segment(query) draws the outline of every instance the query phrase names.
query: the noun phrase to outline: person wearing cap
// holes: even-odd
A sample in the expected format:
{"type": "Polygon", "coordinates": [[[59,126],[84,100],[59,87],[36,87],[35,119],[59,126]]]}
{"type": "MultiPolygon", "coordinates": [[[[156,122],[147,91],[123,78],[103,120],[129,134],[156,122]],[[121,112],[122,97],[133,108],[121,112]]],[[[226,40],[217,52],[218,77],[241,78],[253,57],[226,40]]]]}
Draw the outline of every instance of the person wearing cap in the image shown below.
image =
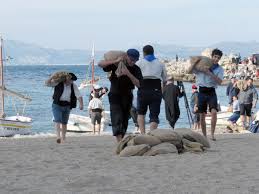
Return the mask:
{"type": "Polygon", "coordinates": [[[238,96],[240,90],[237,87],[237,80],[235,76],[233,76],[231,77],[231,81],[228,85],[226,90],[226,94],[229,98],[229,106],[232,107],[233,101],[233,96],[238,96]]]}
{"type": "Polygon", "coordinates": [[[191,111],[193,119],[193,129],[196,130],[200,128],[200,116],[198,112],[197,113],[198,107],[198,92],[197,87],[194,83],[192,86],[192,93],[190,103],[191,111]]]}
{"type": "Polygon", "coordinates": [[[201,126],[203,135],[207,138],[206,125],[205,118],[207,111],[208,106],[211,113],[211,139],[216,142],[215,136],[214,136],[217,120],[218,102],[217,98],[216,89],[222,82],[224,74],[224,70],[218,63],[221,58],[223,54],[221,50],[217,49],[214,49],[211,54],[211,59],[213,63],[209,70],[205,69],[203,71],[199,71],[195,70],[194,72],[196,75],[196,83],[199,87],[198,100],[198,111],[200,114],[201,126]]]}
{"type": "Polygon", "coordinates": [[[164,64],[160,63],[158,59],[154,55],[154,50],[151,45],[147,45],[143,47],[143,54],[144,58],[137,62],[137,64],[142,71],[143,79],[137,93],[137,103],[138,123],[141,134],[145,134],[145,116],[148,109],[149,109],[150,115],[149,113],[150,130],[157,129],[159,121],[160,107],[162,99],[162,85],[165,85],[167,76],[165,66],[164,64]]]}
{"type": "Polygon", "coordinates": [[[111,72],[111,75],[109,79],[111,83],[110,87],[110,91],[108,95],[110,106],[110,113],[113,133],[119,143],[122,139],[126,133],[128,126],[128,120],[130,117],[130,109],[132,106],[133,93],[132,92],[136,85],[138,88],[142,79],[142,74],[140,68],[134,64],[139,60],[139,52],[135,49],[128,49],[124,56],[119,57],[114,60],[102,60],[97,64],[106,72],[111,72]],[[121,63],[121,61],[124,65],[120,67],[120,72],[118,75],[116,72],[117,69],[121,63]]]}
{"type": "MultiPolygon", "coordinates": [[[[77,103],[77,99],[78,100],[80,104],[79,106],[80,110],[83,110],[83,99],[76,84],[73,82],[77,80],[77,79],[76,75],[72,73],[69,73],[64,81],[57,83],[54,85],[52,85],[54,88],[53,100],[52,109],[54,120],[56,128],[57,139],[57,143],[64,143],[66,138],[67,125],[71,109],[76,107],[77,103]]],[[[46,81],[46,84],[50,82],[51,82],[52,77],[46,81]]]]}
{"type": "Polygon", "coordinates": [[[174,85],[174,78],[173,76],[169,76],[167,80],[166,84],[163,90],[163,97],[165,105],[165,110],[166,118],[173,130],[174,128],[176,123],[179,118],[180,114],[179,101],[179,97],[180,99],[183,95],[183,92],[181,92],[179,87],[176,85],[174,85]]]}

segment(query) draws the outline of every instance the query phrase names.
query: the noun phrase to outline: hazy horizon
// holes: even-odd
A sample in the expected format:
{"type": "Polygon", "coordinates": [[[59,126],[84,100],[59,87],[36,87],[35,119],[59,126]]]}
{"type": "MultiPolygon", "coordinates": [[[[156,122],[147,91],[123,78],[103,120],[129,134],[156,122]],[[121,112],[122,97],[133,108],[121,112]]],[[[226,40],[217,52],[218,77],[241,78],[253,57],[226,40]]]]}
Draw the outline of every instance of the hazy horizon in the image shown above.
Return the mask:
{"type": "Polygon", "coordinates": [[[259,41],[259,27],[256,23],[257,13],[259,2],[254,0],[248,2],[243,0],[237,1],[232,0],[228,1],[219,0],[215,1],[198,0],[194,1],[188,0],[166,0],[158,2],[152,2],[145,0],[141,1],[133,0],[129,2],[116,0],[104,1],[100,0],[90,1],[77,0],[73,1],[65,0],[46,0],[43,2],[28,0],[21,1],[17,0],[10,0],[8,1],[0,0],[1,10],[0,15],[1,33],[5,39],[23,41],[21,42],[36,44],[46,48],[63,49],[79,49],[90,50],[93,42],[95,43],[96,50],[119,49],[125,49],[133,46],[146,44],[150,43],[199,47],[211,45],[220,42],[230,41],[243,42],[259,41]]]}

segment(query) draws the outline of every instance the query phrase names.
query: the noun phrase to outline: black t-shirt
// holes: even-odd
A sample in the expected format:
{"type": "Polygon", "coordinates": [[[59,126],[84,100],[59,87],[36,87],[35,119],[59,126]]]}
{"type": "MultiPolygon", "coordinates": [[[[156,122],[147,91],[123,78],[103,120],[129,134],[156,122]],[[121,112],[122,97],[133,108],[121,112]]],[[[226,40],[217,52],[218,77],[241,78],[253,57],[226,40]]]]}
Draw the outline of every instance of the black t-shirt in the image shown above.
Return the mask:
{"type": "MultiPolygon", "coordinates": [[[[111,70],[110,83],[111,81],[110,93],[117,94],[127,94],[131,93],[131,90],[133,90],[135,86],[134,85],[128,76],[124,75],[119,77],[118,78],[115,72],[117,68],[118,67],[114,64],[112,64],[102,69],[106,72],[110,72],[111,70]]],[[[134,66],[127,66],[128,69],[132,75],[136,77],[140,82],[143,78],[140,68],[136,65],[132,65],[134,66]]]]}

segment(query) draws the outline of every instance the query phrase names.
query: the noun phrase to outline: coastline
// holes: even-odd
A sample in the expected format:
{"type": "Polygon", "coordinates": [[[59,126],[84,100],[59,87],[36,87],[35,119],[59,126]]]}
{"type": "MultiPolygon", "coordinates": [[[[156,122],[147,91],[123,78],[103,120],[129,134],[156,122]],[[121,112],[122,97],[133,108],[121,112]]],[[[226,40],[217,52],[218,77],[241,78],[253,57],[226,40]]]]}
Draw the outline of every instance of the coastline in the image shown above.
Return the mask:
{"type": "Polygon", "coordinates": [[[112,136],[100,136],[68,137],[66,144],[60,145],[55,143],[55,138],[9,139],[0,140],[1,160],[1,193],[110,193],[114,194],[121,193],[188,193],[259,193],[258,181],[259,177],[259,168],[257,168],[259,159],[259,134],[225,135],[216,135],[217,141],[215,142],[210,141],[212,147],[204,153],[200,154],[191,153],[159,155],[154,157],[142,156],[138,157],[122,158],[114,154],[116,145],[115,140],[112,136]]]}

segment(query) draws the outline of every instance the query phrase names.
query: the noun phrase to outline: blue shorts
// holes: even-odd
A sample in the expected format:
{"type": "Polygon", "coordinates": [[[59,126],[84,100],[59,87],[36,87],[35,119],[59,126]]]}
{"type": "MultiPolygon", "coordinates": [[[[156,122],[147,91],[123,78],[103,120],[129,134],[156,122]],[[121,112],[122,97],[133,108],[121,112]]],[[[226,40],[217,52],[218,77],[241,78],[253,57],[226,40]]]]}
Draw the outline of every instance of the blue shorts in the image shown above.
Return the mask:
{"type": "Polygon", "coordinates": [[[240,116],[240,112],[234,112],[230,117],[228,120],[229,121],[233,122],[231,123],[236,123],[240,116]]]}
{"type": "Polygon", "coordinates": [[[162,98],[162,94],[161,90],[155,89],[145,89],[141,90],[138,90],[137,95],[137,113],[140,115],[144,115],[146,114],[148,107],[150,112],[149,119],[150,117],[150,122],[154,122],[159,123],[160,106],[161,104],[162,98]]]}
{"type": "Polygon", "coordinates": [[[54,118],[54,120],[53,121],[57,123],[65,124],[65,126],[68,122],[70,111],[70,106],[61,106],[56,104],[52,104],[52,110],[54,118]]]}

